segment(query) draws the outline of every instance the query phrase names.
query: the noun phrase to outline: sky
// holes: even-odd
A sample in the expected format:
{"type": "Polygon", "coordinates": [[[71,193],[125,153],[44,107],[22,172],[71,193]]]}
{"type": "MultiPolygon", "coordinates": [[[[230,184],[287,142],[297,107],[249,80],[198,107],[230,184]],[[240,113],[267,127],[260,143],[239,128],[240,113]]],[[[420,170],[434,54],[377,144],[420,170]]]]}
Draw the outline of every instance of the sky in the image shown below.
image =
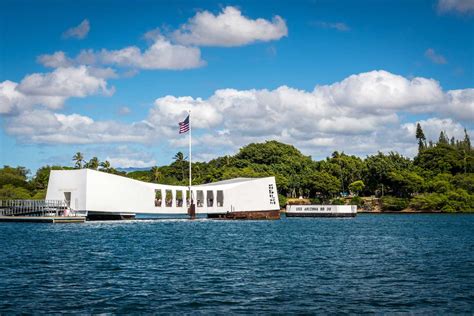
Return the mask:
{"type": "Polygon", "coordinates": [[[420,122],[428,139],[437,140],[440,130],[446,131],[449,137],[464,138],[464,127],[473,137],[474,121],[474,0],[360,1],[107,1],[45,1],[5,0],[0,2],[0,165],[23,166],[33,170],[47,164],[73,165],[72,156],[80,150],[88,160],[96,155],[100,160],[109,160],[114,167],[139,168],[169,164],[176,152],[181,151],[187,156],[188,135],[178,135],[178,122],[184,120],[190,109],[193,134],[193,160],[206,161],[219,156],[236,153],[239,148],[249,143],[276,140],[293,145],[315,159],[323,159],[336,150],[363,157],[378,152],[396,151],[409,157],[416,155],[415,126],[420,122]]]}

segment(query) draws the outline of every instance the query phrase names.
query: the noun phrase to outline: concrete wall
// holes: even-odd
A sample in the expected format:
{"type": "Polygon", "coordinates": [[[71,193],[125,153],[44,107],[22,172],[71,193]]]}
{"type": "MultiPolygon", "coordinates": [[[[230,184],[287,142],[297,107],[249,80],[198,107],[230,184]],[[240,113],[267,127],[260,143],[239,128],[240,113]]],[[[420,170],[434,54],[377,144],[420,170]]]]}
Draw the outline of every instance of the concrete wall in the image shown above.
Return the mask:
{"type": "Polygon", "coordinates": [[[64,192],[71,192],[71,208],[75,210],[86,210],[86,193],[87,169],[79,169],[77,170],[57,170],[51,171],[48,184],[48,188],[46,198],[48,200],[65,200],[64,192]]]}
{"type": "Polygon", "coordinates": [[[207,191],[211,190],[214,194],[214,203],[212,207],[207,206],[206,204],[202,207],[197,207],[197,213],[221,213],[229,211],[245,211],[268,210],[279,210],[279,204],[278,195],[276,191],[275,177],[266,177],[268,178],[251,179],[243,180],[239,182],[224,184],[219,184],[219,182],[212,184],[193,186],[193,195],[196,200],[197,191],[202,190],[204,194],[204,199],[207,203],[207,191]],[[221,189],[224,193],[224,207],[218,207],[216,203],[217,201],[217,191],[221,189]],[[271,204],[270,198],[269,187],[271,185],[273,189],[273,199],[271,204]]]}
{"type": "Polygon", "coordinates": [[[275,179],[272,177],[268,177],[270,178],[255,179],[251,181],[239,184],[227,190],[227,202],[232,207],[232,211],[246,211],[269,210],[279,210],[279,205],[278,196],[276,189],[275,179]],[[273,185],[274,204],[270,203],[269,185],[273,185]]]}

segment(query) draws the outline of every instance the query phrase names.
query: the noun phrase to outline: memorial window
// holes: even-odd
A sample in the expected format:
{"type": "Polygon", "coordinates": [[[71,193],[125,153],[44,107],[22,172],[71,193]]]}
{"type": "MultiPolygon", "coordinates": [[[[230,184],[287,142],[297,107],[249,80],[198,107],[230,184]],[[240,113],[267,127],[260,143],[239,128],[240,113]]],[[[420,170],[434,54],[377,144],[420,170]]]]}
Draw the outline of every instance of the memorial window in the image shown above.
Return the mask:
{"type": "Polygon", "coordinates": [[[217,207],[223,207],[224,201],[224,195],[222,190],[218,190],[217,193],[217,207]]]}
{"type": "Polygon", "coordinates": [[[214,203],[214,192],[209,190],[208,189],[206,196],[207,194],[207,207],[213,207],[214,203]]]}
{"type": "Polygon", "coordinates": [[[162,191],[160,190],[155,190],[155,207],[161,207],[162,205],[162,191]]]}
{"type": "Polygon", "coordinates": [[[170,190],[166,190],[166,197],[165,201],[166,203],[166,207],[171,207],[172,205],[172,198],[173,200],[172,191],[170,190]]]}
{"type": "Polygon", "coordinates": [[[204,194],[202,190],[198,190],[197,192],[196,203],[197,207],[203,207],[204,205],[204,194]]]}
{"type": "Polygon", "coordinates": [[[183,192],[181,191],[176,191],[176,206],[178,207],[182,207],[183,205],[183,192]]]}

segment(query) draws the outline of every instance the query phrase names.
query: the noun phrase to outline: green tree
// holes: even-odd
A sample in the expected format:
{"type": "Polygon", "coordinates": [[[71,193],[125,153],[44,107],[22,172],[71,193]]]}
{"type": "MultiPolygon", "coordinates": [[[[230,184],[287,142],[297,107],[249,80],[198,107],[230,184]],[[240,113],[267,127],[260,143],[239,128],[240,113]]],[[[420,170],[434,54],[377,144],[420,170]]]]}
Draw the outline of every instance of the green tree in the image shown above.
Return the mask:
{"type": "Polygon", "coordinates": [[[472,149],[471,151],[464,151],[463,149],[454,147],[443,143],[439,143],[432,148],[428,148],[417,155],[414,160],[415,165],[434,174],[447,173],[455,174],[465,172],[474,172],[474,162],[472,149]]]}
{"type": "Polygon", "coordinates": [[[389,173],[404,170],[411,170],[415,169],[411,160],[397,153],[391,152],[387,155],[380,152],[377,155],[369,156],[365,159],[365,165],[366,167],[363,174],[363,180],[366,185],[366,191],[371,194],[380,193],[380,189],[389,187],[390,183],[389,173]]]}
{"type": "Polygon", "coordinates": [[[100,169],[98,170],[109,173],[111,170],[112,169],[111,166],[110,162],[108,160],[104,160],[106,161],[100,162],[100,165],[99,163],[100,169]]]}
{"type": "Polygon", "coordinates": [[[16,187],[10,184],[6,184],[8,185],[3,185],[0,189],[0,200],[22,199],[30,199],[31,197],[30,193],[26,188],[20,187],[16,187]]]}
{"type": "Polygon", "coordinates": [[[99,161],[97,157],[94,157],[90,159],[89,162],[86,163],[85,167],[90,169],[97,170],[99,166],[99,161]]]}
{"type": "Polygon", "coordinates": [[[465,174],[458,174],[449,179],[451,183],[454,187],[463,189],[470,193],[470,194],[474,194],[474,173],[469,173],[465,174]]]}
{"type": "Polygon", "coordinates": [[[291,145],[283,144],[276,141],[267,141],[267,142],[258,144],[254,143],[248,145],[240,149],[239,153],[235,156],[239,160],[245,160],[257,164],[262,164],[269,165],[288,162],[292,161],[296,162],[296,160],[302,160],[306,161],[311,160],[309,157],[302,155],[300,151],[291,145]]]}
{"type": "Polygon", "coordinates": [[[72,169],[69,167],[55,166],[51,166],[47,165],[46,166],[40,167],[36,172],[34,177],[32,178],[31,183],[33,189],[38,190],[46,190],[48,183],[50,175],[51,170],[55,170],[72,169]]]}
{"type": "Polygon", "coordinates": [[[315,171],[311,176],[311,181],[310,183],[311,189],[317,197],[318,196],[323,197],[323,199],[327,200],[332,197],[336,196],[340,191],[340,183],[339,179],[330,174],[326,172],[321,172],[315,171]]]}
{"type": "Polygon", "coordinates": [[[185,167],[186,161],[183,153],[181,152],[177,152],[173,158],[175,160],[174,164],[180,169],[181,173],[181,179],[179,180],[184,180],[185,178],[185,167]]]}
{"type": "Polygon", "coordinates": [[[432,192],[441,193],[446,193],[453,189],[452,185],[447,181],[443,180],[438,180],[430,183],[430,187],[432,192]]]}
{"type": "Polygon", "coordinates": [[[159,167],[155,166],[153,167],[152,167],[150,171],[151,175],[151,181],[154,182],[159,182],[162,176],[162,174],[159,167]]]}
{"type": "Polygon", "coordinates": [[[416,133],[416,138],[418,142],[418,150],[419,152],[425,148],[426,148],[426,138],[422,129],[421,125],[418,123],[417,122],[416,133]]]}
{"type": "Polygon", "coordinates": [[[429,211],[437,211],[441,210],[446,203],[447,197],[446,195],[438,193],[427,193],[425,194],[421,194],[414,197],[410,202],[410,207],[418,210],[429,211]]]}
{"type": "Polygon", "coordinates": [[[355,156],[350,156],[336,151],[332,154],[331,158],[327,158],[325,161],[321,161],[318,166],[320,171],[325,171],[329,173],[335,177],[339,179],[339,185],[341,191],[345,192],[349,189],[349,185],[353,182],[362,178],[366,168],[364,161],[360,158],[355,156]]]}
{"type": "Polygon", "coordinates": [[[389,186],[390,189],[393,194],[399,197],[410,197],[412,194],[420,192],[422,189],[424,184],[424,180],[421,176],[414,172],[406,170],[391,172],[388,174],[389,186]]]}
{"type": "Polygon", "coordinates": [[[330,203],[332,205],[345,205],[345,203],[344,199],[340,198],[335,198],[331,200],[330,203]]]}
{"type": "Polygon", "coordinates": [[[449,144],[448,135],[447,137],[446,132],[442,131],[441,131],[439,136],[438,143],[439,144],[447,145],[449,144]]]}
{"type": "Polygon", "coordinates": [[[466,128],[464,128],[464,132],[465,134],[463,143],[464,143],[465,148],[469,151],[473,148],[471,148],[471,143],[469,134],[467,132],[466,128]]]}
{"type": "Polygon", "coordinates": [[[0,169],[0,187],[7,184],[10,184],[16,187],[22,187],[27,188],[29,185],[27,180],[27,176],[30,171],[23,167],[18,167],[14,168],[6,165],[0,169]]]}
{"type": "Polygon", "coordinates": [[[355,196],[351,198],[350,204],[353,205],[357,205],[359,208],[363,206],[364,204],[364,202],[361,197],[357,196],[355,196]]]}
{"type": "MultiPolygon", "coordinates": [[[[126,176],[133,179],[142,181],[147,182],[156,182],[156,180],[152,179],[152,175],[151,170],[135,170],[137,171],[132,171],[127,173],[126,176]]],[[[111,173],[114,173],[113,170],[112,168],[111,173]]]]}
{"type": "Polygon", "coordinates": [[[352,192],[356,192],[354,193],[358,196],[360,192],[364,189],[365,185],[363,181],[362,180],[358,180],[353,182],[349,185],[349,190],[352,192]]]}
{"type": "Polygon", "coordinates": [[[83,168],[84,157],[82,153],[78,152],[73,156],[72,160],[75,162],[75,168],[79,169],[83,168]]]}
{"type": "Polygon", "coordinates": [[[381,198],[381,204],[382,210],[389,211],[400,211],[408,207],[409,203],[409,199],[403,198],[399,198],[391,196],[385,196],[381,198]]]}
{"type": "Polygon", "coordinates": [[[286,196],[280,194],[278,195],[280,208],[285,208],[287,203],[287,199],[286,196]]]}
{"type": "Polygon", "coordinates": [[[31,198],[31,199],[36,200],[44,200],[46,197],[46,190],[38,190],[31,198]]]}

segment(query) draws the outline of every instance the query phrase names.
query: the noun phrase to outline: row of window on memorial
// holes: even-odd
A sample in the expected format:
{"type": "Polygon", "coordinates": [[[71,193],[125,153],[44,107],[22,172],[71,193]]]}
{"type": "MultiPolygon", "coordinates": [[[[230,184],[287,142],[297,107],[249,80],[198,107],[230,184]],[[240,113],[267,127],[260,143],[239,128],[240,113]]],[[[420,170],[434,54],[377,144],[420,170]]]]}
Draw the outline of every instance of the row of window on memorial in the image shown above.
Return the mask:
{"type": "MultiPolygon", "coordinates": [[[[208,190],[206,193],[207,200],[204,196],[204,191],[200,190],[196,191],[196,207],[204,207],[205,204],[208,207],[214,207],[214,191],[208,190]]],[[[164,206],[168,207],[172,207],[173,203],[173,197],[172,190],[165,190],[164,202],[164,206]]],[[[163,204],[163,199],[162,190],[155,190],[155,207],[161,207],[163,204]]],[[[216,190],[216,207],[223,207],[224,201],[224,195],[222,190],[216,190]]],[[[176,207],[182,207],[184,202],[183,197],[183,191],[175,191],[176,207]]],[[[190,205],[189,191],[184,191],[186,195],[186,206],[190,205]]]]}

